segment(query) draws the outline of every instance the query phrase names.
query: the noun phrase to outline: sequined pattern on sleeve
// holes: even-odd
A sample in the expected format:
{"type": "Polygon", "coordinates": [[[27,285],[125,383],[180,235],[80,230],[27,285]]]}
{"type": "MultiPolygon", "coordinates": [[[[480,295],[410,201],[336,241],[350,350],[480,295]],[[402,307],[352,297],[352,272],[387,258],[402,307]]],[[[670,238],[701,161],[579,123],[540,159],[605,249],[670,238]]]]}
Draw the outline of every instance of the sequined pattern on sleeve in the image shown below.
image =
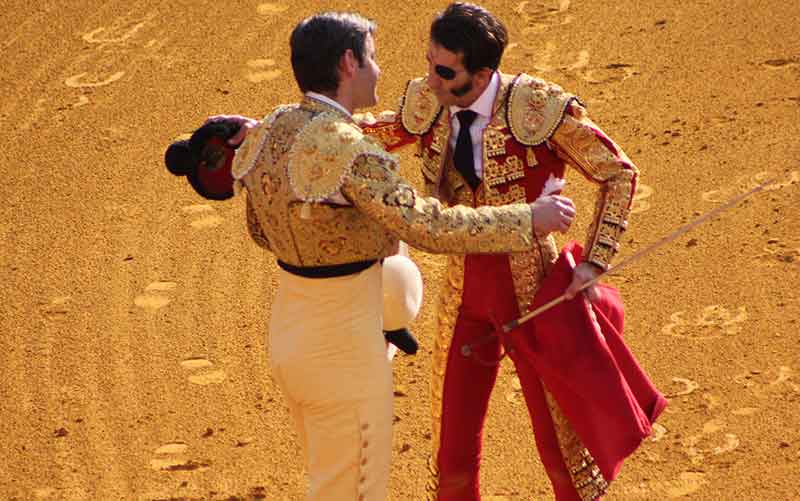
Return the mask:
{"type": "Polygon", "coordinates": [[[474,209],[463,206],[444,208],[438,200],[421,196],[408,184],[394,173],[394,159],[387,155],[375,154],[360,154],[354,161],[351,169],[342,186],[342,193],[356,206],[368,216],[380,222],[403,240],[414,246],[433,253],[492,253],[528,251],[532,245],[532,222],[530,206],[526,204],[518,204],[501,207],[485,207],[474,209]]]}
{"type": "Polygon", "coordinates": [[[582,106],[573,102],[570,112],[565,117],[552,138],[557,154],[580,171],[588,179],[601,185],[595,215],[588,234],[585,259],[607,270],[618,249],[622,234],[625,230],[639,171],[623,151],[590,120],[582,106]]]}

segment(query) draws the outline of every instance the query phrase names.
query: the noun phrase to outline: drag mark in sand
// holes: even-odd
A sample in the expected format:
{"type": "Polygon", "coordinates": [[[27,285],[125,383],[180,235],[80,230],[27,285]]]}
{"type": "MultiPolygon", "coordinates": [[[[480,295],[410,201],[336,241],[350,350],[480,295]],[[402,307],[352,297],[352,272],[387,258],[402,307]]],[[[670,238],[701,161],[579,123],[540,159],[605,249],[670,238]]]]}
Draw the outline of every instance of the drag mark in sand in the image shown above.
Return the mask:
{"type": "Polygon", "coordinates": [[[669,323],[662,327],[662,334],[687,339],[701,339],[705,340],[719,338],[723,336],[737,335],[741,329],[741,325],[748,317],[745,305],[740,307],[735,311],[731,311],[721,305],[711,305],[706,307],[692,320],[685,320],[683,311],[676,312],[671,315],[669,323]]]}
{"type": "Polygon", "coordinates": [[[177,284],[173,282],[153,282],[146,287],[144,293],[137,296],[134,300],[134,304],[141,308],[151,310],[157,310],[164,307],[171,302],[171,298],[161,294],[176,289],[177,284]]]}
{"type": "Polygon", "coordinates": [[[197,204],[195,205],[187,206],[182,209],[185,214],[198,217],[189,224],[196,229],[201,229],[212,228],[220,225],[224,220],[218,215],[213,207],[207,204],[197,204]]]}
{"type": "Polygon", "coordinates": [[[259,83],[273,80],[279,77],[283,72],[276,68],[271,68],[275,65],[275,61],[271,59],[254,59],[246,62],[246,64],[249,69],[244,73],[247,80],[253,83],[259,83]]]}

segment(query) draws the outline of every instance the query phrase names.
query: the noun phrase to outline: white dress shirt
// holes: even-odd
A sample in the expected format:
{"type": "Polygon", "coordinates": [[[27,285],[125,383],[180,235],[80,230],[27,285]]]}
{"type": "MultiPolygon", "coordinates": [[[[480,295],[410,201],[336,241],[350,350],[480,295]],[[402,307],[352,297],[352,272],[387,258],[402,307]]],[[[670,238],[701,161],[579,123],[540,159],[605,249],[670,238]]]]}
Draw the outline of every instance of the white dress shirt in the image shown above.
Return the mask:
{"type": "Polygon", "coordinates": [[[449,139],[450,149],[454,152],[460,128],[460,123],[456,116],[457,112],[467,109],[474,111],[478,114],[470,127],[470,132],[473,148],[474,169],[477,177],[482,180],[483,165],[482,150],[483,134],[490,121],[492,113],[492,109],[500,86],[500,79],[498,73],[494,72],[487,87],[481,95],[467,108],[463,108],[456,106],[450,106],[451,122],[451,134],[449,139]]]}
{"type": "Polygon", "coordinates": [[[316,100],[321,101],[327,104],[336,108],[344,113],[349,117],[352,117],[352,114],[345,108],[341,104],[325,95],[317,93],[312,91],[307,91],[305,95],[316,100]]]}

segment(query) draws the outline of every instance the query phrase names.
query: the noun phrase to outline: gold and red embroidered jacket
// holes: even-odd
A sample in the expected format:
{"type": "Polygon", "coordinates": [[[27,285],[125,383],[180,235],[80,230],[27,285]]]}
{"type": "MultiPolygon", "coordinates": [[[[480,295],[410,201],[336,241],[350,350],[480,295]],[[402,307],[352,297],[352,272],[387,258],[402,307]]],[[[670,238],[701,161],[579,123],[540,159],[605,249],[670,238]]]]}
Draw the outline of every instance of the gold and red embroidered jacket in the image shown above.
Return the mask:
{"type": "Polygon", "coordinates": [[[474,193],[453,165],[447,142],[451,132],[449,110],[440,106],[424,78],[412,80],[408,83],[399,111],[383,113],[376,118],[364,116],[360,124],[366,133],[380,140],[389,151],[416,142],[418,156],[422,158],[422,169],[428,193],[452,205],[461,204],[470,206],[497,205],[519,202],[531,202],[540,196],[548,177],[564,178],[566,164],[573,166],[590,181],[600,186],[597,206],[585,247],[586,260],[606,269],[617,251],[621,234],[625,230],[639,171],[623,151],[589,118],[584,107],[576,97],[563,91],[559,86],[525,74],[514,76],[500,73],[501,84],[494,104],[492,117],[483,135],[483,181],[474,193]]]}

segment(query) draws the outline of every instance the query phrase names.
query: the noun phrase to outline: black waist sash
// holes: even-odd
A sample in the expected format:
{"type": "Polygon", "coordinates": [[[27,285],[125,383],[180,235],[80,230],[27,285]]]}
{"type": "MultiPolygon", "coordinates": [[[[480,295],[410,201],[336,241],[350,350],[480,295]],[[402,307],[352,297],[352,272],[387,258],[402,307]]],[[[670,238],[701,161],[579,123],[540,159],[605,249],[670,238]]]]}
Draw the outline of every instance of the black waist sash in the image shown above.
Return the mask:
{"type": "Polygon", "coordinates": [[[300,267],[278,260],[277,265],[288,273],[306,278],[329,278],[345,276],[359,273],[367,269],[377,262],[377,260],[367,260],[337,265],[300,267]]]}

